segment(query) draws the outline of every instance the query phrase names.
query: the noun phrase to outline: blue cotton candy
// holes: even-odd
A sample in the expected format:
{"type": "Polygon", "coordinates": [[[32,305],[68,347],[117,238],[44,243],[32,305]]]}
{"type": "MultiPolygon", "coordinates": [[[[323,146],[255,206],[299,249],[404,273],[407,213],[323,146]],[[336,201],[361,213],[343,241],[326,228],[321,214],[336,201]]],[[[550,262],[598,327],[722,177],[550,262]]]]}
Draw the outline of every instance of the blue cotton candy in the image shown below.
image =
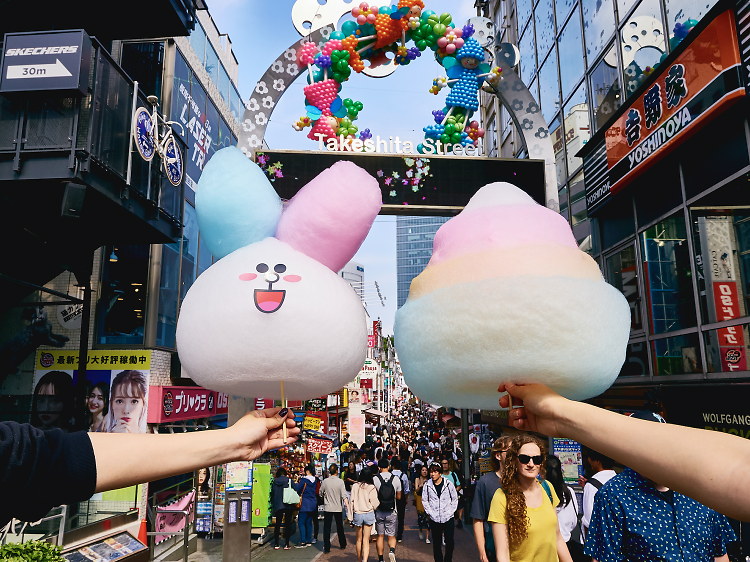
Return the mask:
{"type": "Polygon", "coordinates": [[[282,203],[263,171],[236,147],[227,147],[215,153],[204,169],[196,193],[196,212],[201,235],[211,254],[220,259],[240,248],[274,235],[282,212],[282,203]]]}

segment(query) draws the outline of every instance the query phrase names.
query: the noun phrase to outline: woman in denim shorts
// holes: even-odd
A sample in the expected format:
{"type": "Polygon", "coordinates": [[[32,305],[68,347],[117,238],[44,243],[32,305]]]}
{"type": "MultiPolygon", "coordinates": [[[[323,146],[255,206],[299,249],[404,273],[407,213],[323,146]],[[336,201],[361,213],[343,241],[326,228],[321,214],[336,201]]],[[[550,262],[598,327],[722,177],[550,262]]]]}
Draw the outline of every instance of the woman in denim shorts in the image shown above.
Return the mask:
{"type": "Polygon", "coordinates": [[[369,555],[369,538],[372,527],[375,523],[375,510],[379,505],[377,490],[373,483],[373,474],[371,468],[365,468],[360,472],[358,482],[352,485],[350,503],[353,514],[353,522],[356,528],[356,547],[358,562],[365,562],[369,555]]]}

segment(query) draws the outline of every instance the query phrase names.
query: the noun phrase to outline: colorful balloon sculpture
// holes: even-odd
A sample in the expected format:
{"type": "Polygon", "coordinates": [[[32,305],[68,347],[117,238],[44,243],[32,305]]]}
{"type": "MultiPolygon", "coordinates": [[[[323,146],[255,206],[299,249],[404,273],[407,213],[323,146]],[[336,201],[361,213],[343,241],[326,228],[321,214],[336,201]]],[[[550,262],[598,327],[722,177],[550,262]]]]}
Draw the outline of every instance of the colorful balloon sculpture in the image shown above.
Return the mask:
{"type": "MultiPolygon", "coordinates": [[[[485,133],[471,117],[478,108],[478,92],[485,81],[495,84],[499,81],[501,70],[484,62],[489,55],[473,37],[474,27],[469,24],[457,29],[449,13],[438,14],[425,8],[423,0],[399,0],[397,5],[380,7],[363,2],[351,10],[354,21],[345,21],[340,31],[333,32],[323,44],[307,43],[297,51],[298,64],[308,69],[308,84],[304,89],[307,113],[292,126],[299,132],[310,125],[309,139],[326,143],[333,138],[355,139],[358,128],[354,124],[363,108],[362,102],[341,98],[338,94],[353,70],[358,73],[364,71],[366,59],[372,68],[388,62],[387,53],[393,53],[393,64],[405,66],[420,56],[427,49],[434,51],[437,61],[446,69],[447,77],[437,77],[429,91],[436,95],[445,87],[451,88],[444,108],[432,112],[435,117],[435,124],[424,127],[425,138],[445,144],[476,145],[485,133]]],[[[359,135],[362,141],[372,137],[367,128],[367,135],[359,135]]],[[[417,150],[425,152],[421,143],[417,150]]]]}

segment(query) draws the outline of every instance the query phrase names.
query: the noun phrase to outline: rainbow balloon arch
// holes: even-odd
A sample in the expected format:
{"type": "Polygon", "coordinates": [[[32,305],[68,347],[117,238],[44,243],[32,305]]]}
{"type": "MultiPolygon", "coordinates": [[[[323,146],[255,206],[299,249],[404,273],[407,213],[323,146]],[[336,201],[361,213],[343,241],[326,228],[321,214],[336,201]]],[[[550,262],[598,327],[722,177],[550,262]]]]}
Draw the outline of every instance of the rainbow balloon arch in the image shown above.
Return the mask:
{"type": "Polygon", "coordinates": [[[415,153],[451,153],[454,149],[477,150],[484,131],[473,116],[479,109],[479,89],[495,94],[507,110],[521,136],[527,157],[545,160],[545,181],[547,206],[558,210],[555,157],[548,128],[535,99],[513,69],[519,58],[517,47],[509,44],[495,44],[494,56],[487,47],[494,42],[494,26],[490,19],[480,17],[472,18],[463,27],[457,27],[448,13],[438,14],[425,8],[423,0],[400,0],[396,6],[378,7],[363,2],[354,7],[339,0],[328,0],[328,4],[342,8],[340,15],[350,13],[356,20],[345,22],[340,30],[335,30],[336,12],[328,12],[331,22],[320,22],[305,31],[295,19],[295,27],[304,37],[287,48],[266,71],[245,106],[238,145],[250,158],[261,147],[271,113],[291,82],[305,75],[305,113],[293,126],[298,132],[310,128],[307,136],[322,149],[373,152],[373,135],[369,127],[361,130],[356,124],[365,111],[362,102],[339,96],[353,71],[371,76],[384,76],[429,52],[445,70],[447,76],[435,78],[429,91],[436,95],[446,88],[451,88],[444,105],[432,111],[433,122],[424,127],[424,141],[416,147],[415,153]]]}

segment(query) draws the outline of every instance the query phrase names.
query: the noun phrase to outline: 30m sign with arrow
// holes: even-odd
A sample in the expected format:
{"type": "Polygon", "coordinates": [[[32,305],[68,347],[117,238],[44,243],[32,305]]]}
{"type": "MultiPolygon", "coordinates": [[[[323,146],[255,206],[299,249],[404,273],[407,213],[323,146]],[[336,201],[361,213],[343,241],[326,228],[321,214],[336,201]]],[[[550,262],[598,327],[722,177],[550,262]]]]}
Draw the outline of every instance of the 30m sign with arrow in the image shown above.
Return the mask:
{"type": "Polygon", "coordinates": [[[8,65],[7,70],[6,79],[14,79],[42,77],[46,77],[50,78],[57,77],[72,77],[71,73],[58,58],[55,63],[51,64],[19,65],[8,65]]]}

